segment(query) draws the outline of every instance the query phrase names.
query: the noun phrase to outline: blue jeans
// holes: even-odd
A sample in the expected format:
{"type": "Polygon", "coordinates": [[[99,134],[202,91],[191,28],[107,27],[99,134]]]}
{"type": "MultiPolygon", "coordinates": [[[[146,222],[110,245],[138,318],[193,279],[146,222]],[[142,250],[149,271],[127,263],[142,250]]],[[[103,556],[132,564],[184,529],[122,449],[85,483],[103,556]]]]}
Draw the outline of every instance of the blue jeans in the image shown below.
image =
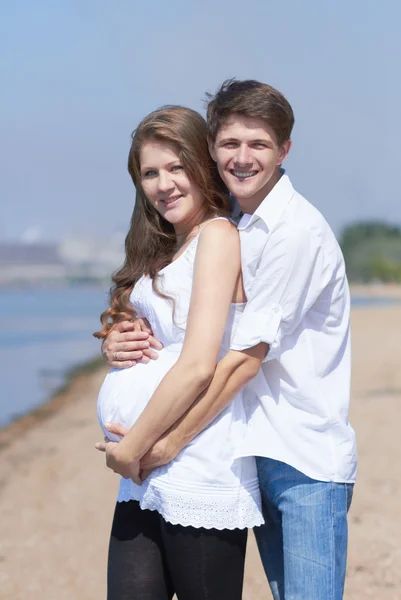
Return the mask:
{"type": "Polygon", "coordinates": [[[256,457],[258,476],[262,496],[265,524],[254,529],[263,565],[275,600],[341,600],[343,596],[347,551],[347,513],[351,503],[354,484],[326,482],[313,480],[285,463],[268,458],[256,457]]]}

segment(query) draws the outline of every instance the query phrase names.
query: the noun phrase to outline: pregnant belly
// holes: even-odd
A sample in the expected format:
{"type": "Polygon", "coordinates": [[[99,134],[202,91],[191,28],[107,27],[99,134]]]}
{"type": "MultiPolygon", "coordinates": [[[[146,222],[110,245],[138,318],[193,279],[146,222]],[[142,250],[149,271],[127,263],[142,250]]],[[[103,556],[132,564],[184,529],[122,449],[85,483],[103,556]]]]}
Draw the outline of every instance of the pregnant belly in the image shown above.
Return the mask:
{"type": "Polygon", "coordinates": [[[152,361],[146,365],[141,363],[128,369],[112,369],[106,376],[99,393],[97,404],[98,419],[105,435],[114,441],[119,441],[119,437],[111,434],[104,429],[104,423],[117,423],[129,428],[133,425],[146,406],[160,382],[178,359],[179,353],[166,350],[162,350],[157,361],[152,361]]]}

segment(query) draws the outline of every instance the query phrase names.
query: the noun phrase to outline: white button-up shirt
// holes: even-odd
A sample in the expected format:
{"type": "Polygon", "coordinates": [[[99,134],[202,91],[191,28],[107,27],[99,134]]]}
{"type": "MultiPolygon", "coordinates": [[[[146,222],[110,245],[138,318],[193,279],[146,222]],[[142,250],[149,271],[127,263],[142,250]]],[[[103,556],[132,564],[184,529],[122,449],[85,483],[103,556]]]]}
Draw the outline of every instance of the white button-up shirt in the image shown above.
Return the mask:
{"type": "Polygon", "coordinates": [[[287,175],[283,175],[253,215],[244,214],[238,226],[241,242],[243,280],[248,301],[231,344],[233,350],[244,350],[265,341],[270,349],[257,376],[245,389],[248,418],[248,430],[238,456],[258,456],[274,458],[290,465],[312,478],[323,481],[354,482],[356,472],[355,434],[348,420],[350,388],[350,298],[342,253],[331,229],[318,210],[294,190],[287,175]]]}

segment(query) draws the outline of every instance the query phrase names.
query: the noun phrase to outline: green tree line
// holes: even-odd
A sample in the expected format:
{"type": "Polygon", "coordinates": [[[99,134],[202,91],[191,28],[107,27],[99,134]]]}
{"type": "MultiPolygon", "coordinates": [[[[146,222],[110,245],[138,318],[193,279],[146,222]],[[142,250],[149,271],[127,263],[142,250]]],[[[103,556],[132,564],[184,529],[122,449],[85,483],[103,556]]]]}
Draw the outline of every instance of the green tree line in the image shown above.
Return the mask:
{"type": "Polygon", "coordinates": [[[367,282],[376,281],[401,283],[401,229],[382,222],[361,222],[347,226],[343,231],[339,240],[344,255],[349,280],[355,282],[367,282]]]}

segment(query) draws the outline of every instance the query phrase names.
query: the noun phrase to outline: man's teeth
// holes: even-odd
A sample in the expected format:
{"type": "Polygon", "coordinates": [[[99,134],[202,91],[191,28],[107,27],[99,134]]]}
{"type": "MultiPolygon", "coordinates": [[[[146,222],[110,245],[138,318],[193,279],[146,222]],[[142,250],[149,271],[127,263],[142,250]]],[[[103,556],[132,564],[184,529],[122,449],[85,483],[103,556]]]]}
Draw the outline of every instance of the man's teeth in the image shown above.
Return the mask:
{"type": "Polygon", "coordinates": [[[256,171],[246,172],[239,172],[233,171],[233,173],[236,177],[240,178],[244,178],[251,177],[256,174],[256,171]]]}

